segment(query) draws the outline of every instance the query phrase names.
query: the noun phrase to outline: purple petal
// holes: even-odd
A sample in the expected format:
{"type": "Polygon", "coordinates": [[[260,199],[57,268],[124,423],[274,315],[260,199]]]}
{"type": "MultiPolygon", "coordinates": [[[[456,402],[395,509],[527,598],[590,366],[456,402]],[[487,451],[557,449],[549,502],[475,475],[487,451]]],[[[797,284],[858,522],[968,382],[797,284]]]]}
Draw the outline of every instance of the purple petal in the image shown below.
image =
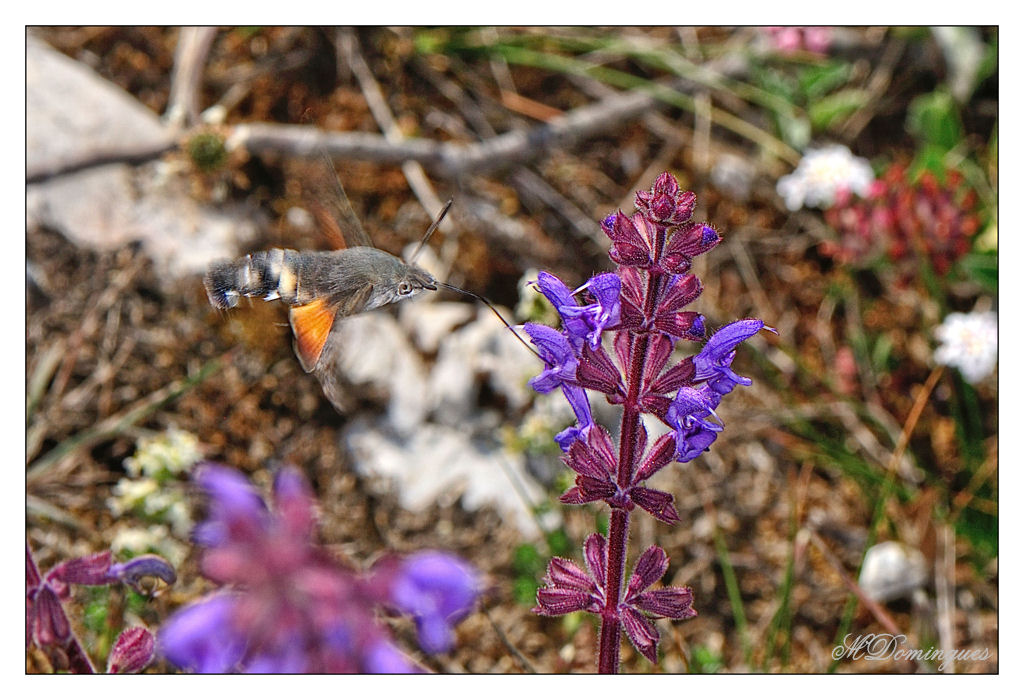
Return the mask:
{"type": "Polygon", "coordinates": [[[147,629],[140,627],[132,627],[122,631],[107,658],[107,674],[131,674],[138,673],[146,668],[153,659],[155,652],[155,638],[147,629]]]}
{"type": "Polygon", "coordinates": [[[627,606],[622,605],[620,611],[623,627],[634,647],[652,663],[657,664],[657,645],[660,635],[652,622],[646,617],[627,606]]]}
{"type": "Polygon", "coordinates": [[[524,331],[530,336],[532,342],[537,348],[547,367],[541,374],[530,380],[530,386],[540,393],[547,393],[564,383],[574,383],[577,363],[573,350],[567,338],[561,332],[540,324],[528,323],[523,326],[524,331]]]}
{"type": "Polygon", "coordinates": [[[443,552],[424,552],[412,556],[404,561],[391,586],[391,600],[398,609],[413,616],[417,623],[420,646],[428,653],[436,654],[449,650],[454,640],[453,626],[469,614],[476,600],[479,590],[478,576],[474,570],[459,558],[443,552]]]}
{"type": "Polygon", "coordinates": [[[538,272],[537,286],[542,293],[556,309],[563,306],[570,306],[575,305],[575,300],[569,287],[562,282],[559,278],[545,271],[538,272]]]}
{"type": "Polygon", "coordinates": [[[302,472],[294,467],[288,466],[281,469],[275,474],[273,489],[275,510],[288,533],[296,537],[307,538],[312,535],[316,520],[315,499],[310,484],[302,472]]]}
{"type": "Polygon", "coordinates": [[[308,672],[310,668],[309,656],[303,648],[300,640],[296,640],[290,644],[283,644],[272,651],[264,650],[256,654],[245,665],[244,672],[248,674],[298,674],[308,672]]]}
{"type": "Polygon", "coordinates": [[[119,581],[137,591],[140,590],[142,578],[151,577],[157,578],[168,584],[176,582],[176,574],[173,568],[167,561],[156,555],[144,555],[122,563],[111,566],[107,575],[107,582],[119,581]]]}
{"type": "Polygon", "coordinates": [[[571,426],[554,435],[554,440],[558,445],[562,452],[568,452],[571,448],[573,444],[585,439],[585,435],[583,430],[577,426],[571,426]]]}
{"type": "Polygon", "coordinates": [[[112,555],[110,551],[101,552],[61,562],[47,573],[46,580],[51,582],[56,581],[67,584],[94,585],[101,585],[109,583],[108,574],[111,567],[112,555]]]}
{"type": "Polygon", "coordinates": [[[420,673],[421,669],[415,666],[397,649],[389,643],[383,640],[379,640],[371,645],[364,656],[365,671],[374,674],[403,674],[420,673]]]}
{"type": "Polygon", "coordinates": [[[195,479],[200,487],[210,498],[208,519],[194,530],[193,537],[197,543],[207,546],[215,546],[227,542],[234,531],[241,530],[252,532],[262,531],[266,527],[267,508],[259,494],[240,471],[221,465],[207,462],[201,465],[195,473],[195,479]]]}
{"type": "Polygon", "coordinates": [[[751,337],[764,327],[764,322],[758,319],[743,319],[724,326],[711,336],[703,348],[693,359],[696,370],[695,381],[707,380],[724,374],[735,384],[750,385],[752,380],[735,375],[729,367],[734,357],[733,352],[738,344],[751,337]]]}
{"type": "Polygon", "coordinates": [[[540,588],[537,592],[537,606],[533,609],[533,613],[548,616],[556,616],[584,610],[593,610],[597,607],[593,595],[586,592],[574,589],[540,588]]]}
{"type": "Polygon", "coordinates": [[[628,584],[625,597],[628,599],[642,592],[661,579],[668,567],[668,558],[664,550],[657,546],[651,546],[638,558],[628,584]]]}
{"type": "Polygon", "coordinates": [[[562,385],[563,393],[574,413],[576,417],[579,428],[583,430],[593,425],[593,421],[589,399],[584,389],[578,386],[568,385],[562,385]]]}
{"type": "Polygon", "coordinates": [[[586,564],[592,577],[597,583],[599,590],[603,590],[603,586],[606,576],[607,545],[604,537],[598,533],[593,533],[586,539],[583,550],[586,564]]]}
{"type": "Polygon", "coordinates": [[[552,587],[579,590],[587,592],[594,592],[597,588],[595,583],[587,573],[573,561],[560,557],[553,557],[548,563],[546,580],[552,587]]]}
{"type": "Polygon", "coordinates": [[[542,293],[546,297],[562,318],[563,325],[573,347],[579,347],[590,329],[586,321],[580,318],[577,311],[579,307],[572,292],[560,279],[542,270],[538,275],[537,286],[542,293]]]}
{"type": "Polygon", "coordinates": [[[692,588],[686,587],[666,587],[657,590],[645,591],[630,602],[638,608],[655,616],[679,620],[683,620],[695,617],[698,613],[692,608],[693,598],[692,588]]]}
{"type": "Polygon", "coordinates": [[[238,598],[224,594],[218,594],[179,610],[164,623],[158,633],[158,645],[161,655],[178,668],[200,673],[226,673],[238,670],[247,646],[247,639],[234,628],[234,613],[238,598]]]}

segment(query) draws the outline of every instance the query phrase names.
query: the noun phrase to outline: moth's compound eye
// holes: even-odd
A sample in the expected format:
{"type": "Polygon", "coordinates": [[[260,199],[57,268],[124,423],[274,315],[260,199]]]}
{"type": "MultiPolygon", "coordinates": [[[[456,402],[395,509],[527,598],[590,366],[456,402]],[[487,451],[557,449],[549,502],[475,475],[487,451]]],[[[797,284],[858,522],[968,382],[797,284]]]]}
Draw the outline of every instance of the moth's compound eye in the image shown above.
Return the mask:
{"type": "Polygon", "coordinates": [[[399,294],[403,296],[408,295],[412,293],[413,289],[411,284],[403,281],[399,283],[397,290],[399,294]]]}

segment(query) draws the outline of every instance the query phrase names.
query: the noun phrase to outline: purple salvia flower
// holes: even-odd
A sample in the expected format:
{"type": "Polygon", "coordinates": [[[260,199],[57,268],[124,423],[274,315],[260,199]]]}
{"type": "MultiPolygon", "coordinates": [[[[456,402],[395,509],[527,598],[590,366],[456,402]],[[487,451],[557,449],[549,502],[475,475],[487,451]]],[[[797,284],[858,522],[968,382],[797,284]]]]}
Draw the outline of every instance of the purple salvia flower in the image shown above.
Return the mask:
{"type": "Polygon", "coordinates": [[[728,324],[710,337],[698,353],[679,362],[670,362],[677,341],[705,341],[707,324],[701,313],[685,308],[699,298],[704,285],[691,272],[693,259],[713,249],[723,240],[712,224],[690,221],[697,201],[694,193],[682,191],[674,177],[664,172],[649,190],[636,193],[636,214],[613,213],[600,223],[612,243],[609,256],[618,266],[617,272],[594,276],[581,290],[588,289],[593,303],[579,304],[569,287],[548,273],[538,274],[538,286],[562,317],[562,332],[528,323],[526,328],[547,367],[530,385],[544,393],[560,386],[575,411],[579,425],[556,436],[576,483],[559,497],[567,505],[603,501],[611,508],[608,540],[593,534],[585,548],[589,573],[569,561],[555,558],[549,565],[544,587],[538,591],[538,614],[555,615],[584,610],[601,615],[599,671],[616,672],[620,635],[623,629],[639,652],[655,663],[659,635],[650,617],[667,617],[680,620],[695,616],[689,588],[649,589],[667,570],[668,558],[660,548],[650,547],[638,560],[628,584],[623,585],[630,515],[638,506],[666,524],[680,520],[671,494],[644,486],[644,482],[673,461],[689,462],[709,447],[724,428],[716,410],[723,397],[738,385],[752,384],[731,369],[738,345],[765,327],[761,320],[747,319],[728,324]],[[603,426],[593,423],[584,389],[603,393],[610,403],[624,406],[617,446],[603,426]],[[640,419],[642,413],[653,414],[673,429],[647,449],[647,434],[640,419]],[[601,344],[604,331],[612,332],[613,359],[601,344]]]}
{"type": "Polygon", "coordinates": [[[226,542],[241,531],[258,532],[263,530],[267,516],[266,506],[256,490],[238,471],[222,465],[207,462],[197,468],[196,480],[201,489],[210,495],[209,513],[206,520],[195,528],[192,538],[200,545],[213,547],[226,542]]]}
{"type": "Polygon", "coordinates": [[[106,583],[118,582],[128,586],[137,592],[142,592],[141,581],[146,578],[157,578],[168,584],[176,582],[176,575],[172,566],[161,558],[155,555],[144,555],[121,564],[115,564],[110,567],[106,575],[106,583]]]}
{"type": "Polygon", "coordinates": [[[554,439],[563,452],[567,451],[574,442],[581,439],[585,440],[594,424],[588,397],[585,390],[581,387],[567,384],[562,384],[562,390],[577,419],[577,425],[569,427],[557,434],[554,439]]]}
{"type": "Polygon", "coordinates": [[[695,370],[694,382],[706,381],[711,388],[723,395],[728,393],[737,385],[749,386],[752,382],[749,378],[742,377],[731,370],[731,364],[736,354],[735,350],[736,346],[754,335],[763,328],[775,334],[775,329],[765,327],[764,322],[758,319],[743,319],[726,325],[713,334],[704,347],[693,359],[695,370]]]}
{"type": "Polygon", "coordinates": [[[543,271],[538,274],[536,285],[560,315],[563,323],[563,328],[573,348],[578,352],[585,341],[593,349],[600,345],[601,335],[606,328],[617,326],[620,318],[620,305],[619,300],[621,283],[617,275],[610,273],[601,274],[596,276],[574,292],[555,276],[543,271]],[[575,295],[588,288],[595,299],[594,303],[581,305],[577,303],[575,295]]]}
{"type": "Polygon", "coordinates": [[[563,328],[566,335],[574,350],[578,350],[590,332],[590,327],[580,313],[574,313],[579,308],[572,291],[562,281],[552,274],[542,271],[538,275],[536,286],[549,301],[562,318],[563,328]]]}
{"type": "Polygon", "coordinates": [[[588,398],[584,389],[577,384],[576,373],[578,361],[568,339],[561,333],[549,327],[533,323],[526,323],[523,327],[548,367],[539,375],[528,382],[532,388],[540,393],[548,393],[557,387],[561,388],[577,419],[577,424],[559,433],[555,439],[563,451],[567,450],[571,444],[581,436],[585,436],[593,422],[588,398]]]}
{"type": "Polygon", "coordinates": [[[618,276],[612,273],[606,273],[595,276],[580,289],[588,288],[596,299],[595,303],[582,306],[563,306],[558,309],[567,328],[570,319],[580,319],[585,323],[588,330],[584,338],[592,349],[597,348],[601,343],[601,335],[606,328],[617,326],[620,321],[620,300],[621,282],[618,276]]]}
{"type": "Polygon", "coordinates": [[[410,674],[419,673],[423,670],[416,666],[392,644],[382,640],[378,640],[370,646],[365,655],[364,660],[366,672],[374,674],[410,674]]]}
{"type": "Polygon", "coordinates": [[[723,396],[706,385],[697,388],[686,386],[680,388],[666,415],[665,421],[675,429],[676,460],[684,463],[690,461],[709,448],[724,427],[715,411],[723,396]],[[718,422],[708,421],[713,416],[718,422]]]}
{"type": "Polygon", "coordinates": [[[529,381],[531,388],[540,393],[548,393],[564,383],[576,384],[576,370],[578,363],[573,349],[565,335],[549,327],[533,323],[525,323],[523,329],[537,348],[547,368],[539,375],[529,381]]]}

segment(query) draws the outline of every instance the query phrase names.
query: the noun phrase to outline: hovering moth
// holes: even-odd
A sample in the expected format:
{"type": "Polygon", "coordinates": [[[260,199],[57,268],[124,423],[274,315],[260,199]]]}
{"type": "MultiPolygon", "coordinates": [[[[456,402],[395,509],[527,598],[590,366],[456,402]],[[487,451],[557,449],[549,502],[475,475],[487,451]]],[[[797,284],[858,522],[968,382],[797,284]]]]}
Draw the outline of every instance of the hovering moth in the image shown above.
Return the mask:
{"type": "Polygon", "coordinates": [[[447,202],[424,235],[410,262],[373,247],[352,211],[340,182],[334,176],[335,196],[322,196],[308,203],[320,224],[332,238],[342,242],[341,221],[348,217],[347,233],[366,244],[332,251],[301,251],[283,248],[254,252],[238,259],[216,261],[210,265],[204,277],[204,285],[211,305],[218,309],[229,309],[238,305],[242,297],[258,297],[268,301],[279,300],[289,305],[289,321],[294,337],[294,350],[304,371],[316,375],[330,401],[341,410],[343,399],[337,380],[336,357],[343,342],[339,320],[444,287],[471,297],[485,304],[528,350],[536,354],[487,299],[477,294],[437,280],[413,262],[452,205],[452,199],[447,202]]]}
{"type": "MultiPolygon", "coordinates": [[[[252,253],[239,260],[212,262],[203,280],[211,304],[220,310],[237,306],[241,297],[260,297],[268,301],[279,299],[290,306],[289,319],[295,340],[295,351],[303,369],[308,373],[317,368],[336,320],[416,296],[422,292],[436,290],[438,283],[429,273],[419,267],[373,247],[361,246],[334,251],[301,251],[277,248],[252,253]]],[[[451,205],[450,200],[428,232],[432,232],[451,205]]]]}

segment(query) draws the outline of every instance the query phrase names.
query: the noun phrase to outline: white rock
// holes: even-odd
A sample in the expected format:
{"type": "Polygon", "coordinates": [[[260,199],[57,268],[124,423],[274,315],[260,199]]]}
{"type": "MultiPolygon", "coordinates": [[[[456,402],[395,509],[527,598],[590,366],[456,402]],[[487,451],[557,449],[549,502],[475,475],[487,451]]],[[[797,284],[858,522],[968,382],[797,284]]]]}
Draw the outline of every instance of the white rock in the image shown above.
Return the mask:
{"type": "Polygon", "coordinates": [[[31,179],[93,158],[143,153],[169,147],[173,142],[172,135],[160,121],[159,117],[119,87],[101,77],[88,67],[66,56],[29,35],[26,48],[26,174],[31,179]]]}
{"type": "MultiPolygon", "coordinates": [[[[161,266],[164,280],[204,271],[212,259],[236,256],[239,244],[255,236],[259,218],[247,208],[208,207],[193,200],[185,177],[157,163],[137,168],[115,163],[97,166],[35,183],[27,187],[27,231],[44,226],[57,230],[77,245],[104,250],[116,249],[132,241],[141,241],[148,255],[161,266]]],[[[26,156],[28,177],[41,176],[100,157],[113,158],[156,152],[173,142],[158,117],[121,89],[98,76],[92,70],[30,38],[26,55],[26,156]]]]}
{"type": "Polygon", "coordinates": [[[356,470],[362,474],[392,479],[400,502],[408,510],[421,511],[436,503],[451,504],[461,497],[463,506],[471,511],[489,503],[505,515],[525,535],[532,537],[541,534],[530,507],[545,497],[542,491],[526,473],[524,457],[497,447],[483,447],[481,441],[472,439],[470,430],[425,423],[403,441],[363,419],[354,423],[345,431],[344,440],[353,456],[356,470]]]}
{"type": "Polygon", "coordinates": [[[923,585],[927,579],[927,568],[924,556],[921,552],[898,542],[889,541],[877,544],[866,553],[860,576],[859,585],[869,597],[881,603],[908,595],[923,585]]]}

